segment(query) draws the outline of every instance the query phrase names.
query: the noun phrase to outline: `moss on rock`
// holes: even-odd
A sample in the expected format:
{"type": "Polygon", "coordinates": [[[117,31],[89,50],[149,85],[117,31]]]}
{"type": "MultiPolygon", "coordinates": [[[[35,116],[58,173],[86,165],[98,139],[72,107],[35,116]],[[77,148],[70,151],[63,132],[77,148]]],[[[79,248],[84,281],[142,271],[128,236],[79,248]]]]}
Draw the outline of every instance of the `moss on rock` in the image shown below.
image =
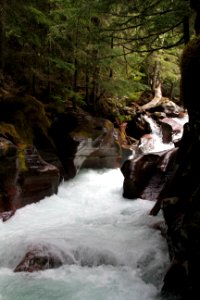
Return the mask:
{"type": "Polygon", "coordinates": [[[25,96],[15,96],[10,94],[0,98],[0,118],[3,122],[2,130],[2,134],[9,135],[15,139],[19,137],[27,143],[33,143],[34,135],[34,128],[39,128],[46,135],[50,125],[50,121],[47,116],[44,107],[42,103],[35,98],[29,95],[25,96]],[[5,125],[7,122],[7,126],[5,125]]]}
{"type": "Polygon", "coordinates": [[[14,143],[18,143],[20,141],[20,137],[17,131],[16,130],[15,126],[11,124],[3,122],[0,122],[0,136],[1,136],[8,139],[12,140],[14,143]]]}

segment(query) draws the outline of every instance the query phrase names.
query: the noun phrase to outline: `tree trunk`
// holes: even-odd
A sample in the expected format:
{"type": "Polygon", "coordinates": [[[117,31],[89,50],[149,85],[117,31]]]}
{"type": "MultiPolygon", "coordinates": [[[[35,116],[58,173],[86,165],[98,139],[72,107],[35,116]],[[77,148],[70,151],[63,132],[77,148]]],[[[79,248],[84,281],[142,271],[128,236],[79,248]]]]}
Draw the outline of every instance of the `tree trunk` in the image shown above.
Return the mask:
{"type": "MultiPolygon", "coordinates": [[[[49,97],[51,94],[52,89],[50,77],[51,75],[51,67],[50,58],[49,60],[52,51],[51,42],[51,34],[49,29],[49,27],[47,31],[48,41],[48,63],[47,67],[48,77],[47,92],[49,97]]],[[[49,0],[48,3],[48,15],[50,19],[51,11],[51,4],[49,0]]]]}
{"type": "Polygon", "coordinates": [[[158,86],[154,88],[154,98],[149,102],[141,107],[142,109],[146,110],[151,108],[158,104],[162,98],[162,95],[161,84],[160,82],[158,86]]]}
{"type": "MultiPolygon", "coordinates": [[[[97,101],[99,98],[100,93],[99,80],[100,68],[97,64],[94,69],[93,75],[92,77],[91,88],[90,101],[90,105],[95,109],[97,101]]],[[[96,57],[97,59],[97,56],[96,57]]]]}
{"type": "Polygon", "coordinates": [[[3,77],[5,62],[5,0],[2,0],[2,3],[0,9],[0,84],[2,80],[3,82],[3,77]]]}
{"type": "Polygon", "coordinates": [[[194,26],[196,33],[196,35],[199,35],[200,33],[200,0],[190,0],[190,4],[191,8],[195,10],[196,12],[196,17],[194,26]]]}
{"type": "MultiPolygon", "coordinates": [[[[114,68],[110,67],[109,76],[109,78],[112,78],[113,76],[113,69],[114,68]]],[[[111,37],[111,45],[110,46],[112,50],[114,47],[114,37],[111,37]]]]}
{"type": "Polygon", "coordinates": [[[159,61],[156,61],[155,63],[153,75],[151,79],[151,84],[152,90],[154,93],[154,98],[149,102],[141,107],[143,110],[149,109],[153,107],[159,103],[162,98],[161,82],[160,73],[160,68],[161,66],[159,61]]]}

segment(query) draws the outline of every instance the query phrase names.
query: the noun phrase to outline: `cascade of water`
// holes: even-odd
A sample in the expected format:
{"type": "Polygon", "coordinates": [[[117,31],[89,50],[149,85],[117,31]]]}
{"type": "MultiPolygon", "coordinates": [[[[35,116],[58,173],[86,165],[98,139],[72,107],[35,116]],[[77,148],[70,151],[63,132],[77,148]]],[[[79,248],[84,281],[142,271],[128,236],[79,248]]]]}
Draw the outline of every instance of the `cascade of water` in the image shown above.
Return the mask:
{"type": "Polygon", "coordinates": [[[61,184],[58,194],[47,198],[36,204],[29,205],[17,211],[15,216],[5,223],[0,222],[0,300],[7,300],[67,300],[123,300],[153,300],[158,299],[158,293],[166,265],[168,261],[166,245],[159,232],[152,229],[152,224],[162,219],[162,215],[152,218],[148,213],[152,206],[152,202],[145,200],[125,201],[122,197],[122,183],[123,179],[120,170],[108,170],[100,171],[84,170],[74,179],[61,184]],[[58,268],[28,274],[23,272],[18,273],[12,272],[24,256],[27,250],[34,246],[47,249],[57,255],[64,264],[58,268]]]}
{"type": "MultiPolygon", "coordinates": [[[[139,147],[142,151],[143,153],[147,153],[156,152],[167,150],[174,148],[174,142],[177,140],[181,139],[183,132],[183,128],[180,132],[173,134],[172,138],[172,142],[168,143],[163,143],[162,138],[162,134],[161,129],[155,121],[150,117],[145,115],[144,119],[149,123],[151,130],[152,133],[141,138],[140,144],[139,147]]],[[[180,124],[180,129],[187,121],[188,123],[188,116],[186,113],[183,118],[171,118],[178,124],[180,124]]]]}
{"type": "Polygon", "coordinates": [[[160,128],[154,120],[150,117],[145,115],[144,118],[149,124],[151,129],[151,131],[152,133],[147,136],[145,136],[141,138],[139,148],[143,151],[141,152],[146,153],[157,152],[167,150],[174,148],[174,143],[171,142],[167,144],[164,144],[162,140],[162,133],[160,128]]]}

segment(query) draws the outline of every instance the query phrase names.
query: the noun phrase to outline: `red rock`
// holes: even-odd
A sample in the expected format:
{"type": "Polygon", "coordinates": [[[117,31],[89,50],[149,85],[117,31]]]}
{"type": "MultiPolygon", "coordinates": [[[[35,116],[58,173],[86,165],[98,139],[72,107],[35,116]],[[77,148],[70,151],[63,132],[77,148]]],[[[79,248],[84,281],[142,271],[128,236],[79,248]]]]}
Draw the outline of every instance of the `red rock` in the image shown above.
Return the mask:
{"type": "Polygon", "coordinates": [[[123,197],[131,199],[139,198],[151,200],[156,200],[165,185],[167,179],[173,171],[174,167],[174,163],[176,155],[177,149],[173,149],[169,150],[158,153],[145,154],[138,157],[134,159],[125,161],[121,168],[122,173],[124,176],[123,193],[123,197]]]}
{"type": "MultiPolygon", "coordinates": [[[[60,179],[60,176],[58,168],[45,162],[40,156],[34,146],[24,147],[23,152],[19,154],[18,147],[6,139],[0,137],[0,158],[1,162],[0,167],[0,212],[6,212],[13,211],[26,205],[40,200],[57,192],[60,179]]],[[[7,217],[3,217],[5,220],[7,217]]]]}
{"type": "Polygon", "coordinates": [[[57,268],[61,266],[62,264],[62,260],[54,253],[50,251],[47,247],[43,246],[42,247],[38,247],[31,249],[27,252],[22,260],[17,266],[14,270],[14,272],[34,272],[48,269],[53,268],[57,268]]]}
{"type": "Polygon", "coordinates": [[[19,208],[25,205],[36,202],[42,199],[46,196],[50,196],[55,193],[57,193],[59,182],[59,172],[58,168],[52,165],[45,162],[40,156],[34,146],[28,146],[25,150],[25,161],[26,169],[22,172],[20,174],[19,180],[21,188],[21,193],[19,201],[16,203],[16,207],[19,208]]]}

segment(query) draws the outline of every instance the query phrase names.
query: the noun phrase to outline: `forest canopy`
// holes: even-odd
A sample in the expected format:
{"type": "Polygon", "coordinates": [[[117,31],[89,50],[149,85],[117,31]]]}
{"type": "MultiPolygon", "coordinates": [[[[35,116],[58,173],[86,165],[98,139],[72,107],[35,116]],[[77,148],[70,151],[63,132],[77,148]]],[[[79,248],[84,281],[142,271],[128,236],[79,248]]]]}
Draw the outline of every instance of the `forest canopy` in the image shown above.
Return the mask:
{"type": "Polygon", "coordinates": [[[193,33],[191,24],[194,18],[187,0],[126,0],[122,1],[116,0],[107,1],[103,0],[36,0],[32,1],[12,0],[2,0],[0,12],[0,83],[4,86],[6,81],[10,80],[14,86],[20,87],[20,91],[34,95],[46,101],[54,100],[60,102],[70,100],[75,104],[84,105],[94,109],[102,99],[125,96],[131,100],[136,100],[143,91],[150,89],[155,70],[158,65],[164,93],[171,98],[179,95],[179,65],[182,46],[188,42],[190,37],[193,33]]]}

